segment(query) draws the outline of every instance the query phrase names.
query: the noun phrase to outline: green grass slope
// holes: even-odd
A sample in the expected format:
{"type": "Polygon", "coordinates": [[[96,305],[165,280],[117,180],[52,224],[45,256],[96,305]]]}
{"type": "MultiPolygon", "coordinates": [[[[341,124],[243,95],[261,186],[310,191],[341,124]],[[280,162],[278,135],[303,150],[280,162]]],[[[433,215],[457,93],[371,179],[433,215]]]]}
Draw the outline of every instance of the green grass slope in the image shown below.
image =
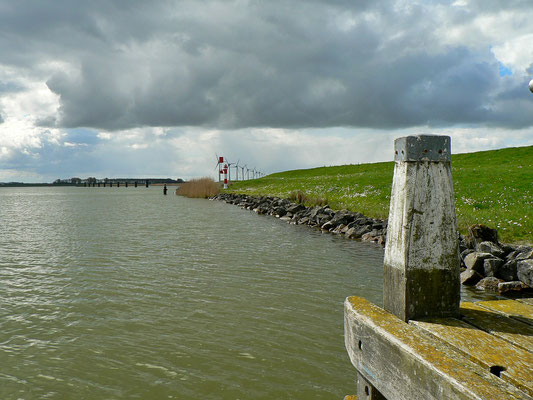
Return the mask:
{"type": "MultiPolygon", "coordinates": [[[[452,170],[459,229],[463,234],[471,224],[482,223],[498,229],[500,239],[505,242],[533,244],[533,146],[452,155],[452,170]]],[[[334,209],[346,209],[360,212],[370,217],[386,219],[388,215],[394,164],[393,162],[348,165],[288,171],[274,174],[259,179],[233,183],[227,191],[255,195],[266,195],[287,198],[295,191],[304,192],[310,199],[327,198],[328,204],[334,209]]]]}

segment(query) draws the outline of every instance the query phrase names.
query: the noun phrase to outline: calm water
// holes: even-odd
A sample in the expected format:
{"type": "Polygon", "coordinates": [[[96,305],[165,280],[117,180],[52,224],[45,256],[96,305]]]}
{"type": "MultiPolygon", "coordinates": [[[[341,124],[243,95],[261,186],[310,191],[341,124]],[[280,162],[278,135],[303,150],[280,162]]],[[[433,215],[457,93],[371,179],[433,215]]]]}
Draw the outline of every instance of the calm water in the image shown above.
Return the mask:
{"type": "Polygon", "coordinates": [[[382,249],[375,245],[350,241],[300,226],[294,226],[223,203],[181,198],[173,194],[163,197],[161,188],[0,188],[0,399],[338,399],[355,392],[354,373],[343,345],[343,300],[350,295],[364,296],[377,304],[382,304],[382,249]]]}

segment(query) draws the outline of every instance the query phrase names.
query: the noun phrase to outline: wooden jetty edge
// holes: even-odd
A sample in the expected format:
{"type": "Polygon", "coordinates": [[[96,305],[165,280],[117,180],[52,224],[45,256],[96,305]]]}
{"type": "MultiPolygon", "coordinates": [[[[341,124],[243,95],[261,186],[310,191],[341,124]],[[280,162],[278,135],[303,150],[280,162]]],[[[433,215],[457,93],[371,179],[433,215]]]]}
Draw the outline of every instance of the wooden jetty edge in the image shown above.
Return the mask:
{"type": "Polygon", "coordinates": [[[459,260],[458,237],[451,170],[451,144],[448,136],[419,135],[400,138],[395,141],[395,164],[384,265],[384,309],[358,297],[348,297],[345,302],[345,345],[351,361],[357,372],[357,396],[346,396],[345,400],[482,399],[533,399],[533,305],[531,301],[502,300],[460,304],[459,260]]]}

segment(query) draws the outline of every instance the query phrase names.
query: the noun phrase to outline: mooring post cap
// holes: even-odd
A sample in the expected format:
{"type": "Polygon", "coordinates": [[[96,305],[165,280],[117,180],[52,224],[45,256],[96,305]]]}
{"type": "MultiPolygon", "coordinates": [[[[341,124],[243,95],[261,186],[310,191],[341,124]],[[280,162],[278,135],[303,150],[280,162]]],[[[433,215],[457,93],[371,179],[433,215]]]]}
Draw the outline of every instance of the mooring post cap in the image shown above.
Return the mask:
{"type": "Polygon", "coordinates": [[[416,135],[412,136],[402,137],[395,140],[395,162],[406,161],[433,161],[437,162],[442,161],[451,161],[451,140],[449,136],[431,135],[416,135]]]}

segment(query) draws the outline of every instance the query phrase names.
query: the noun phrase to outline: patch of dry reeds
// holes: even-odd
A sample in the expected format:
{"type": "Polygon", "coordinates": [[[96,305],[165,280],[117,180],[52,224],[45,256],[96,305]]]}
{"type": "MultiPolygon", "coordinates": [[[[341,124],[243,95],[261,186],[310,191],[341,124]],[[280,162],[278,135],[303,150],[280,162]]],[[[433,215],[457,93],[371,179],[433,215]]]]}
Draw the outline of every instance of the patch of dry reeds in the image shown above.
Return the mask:
{"type": "Polygon", "coordinates": [[[302,204],[310,206],[323,206],[328,204],[328,197],[311,197],[299,190],[298,191],[294,191],[289,194],[289,200],[302,204]]]}
{"type": "Polygon", "coordinates": [[[176,195],[184,196],[191,198],[207,198],[212,197],[216,195],[220,192],[219,186],[212,178],[206,177],[202,177],[204,178],[193,179],[187,182],[181,184],[176,191],[176,195]]]}

